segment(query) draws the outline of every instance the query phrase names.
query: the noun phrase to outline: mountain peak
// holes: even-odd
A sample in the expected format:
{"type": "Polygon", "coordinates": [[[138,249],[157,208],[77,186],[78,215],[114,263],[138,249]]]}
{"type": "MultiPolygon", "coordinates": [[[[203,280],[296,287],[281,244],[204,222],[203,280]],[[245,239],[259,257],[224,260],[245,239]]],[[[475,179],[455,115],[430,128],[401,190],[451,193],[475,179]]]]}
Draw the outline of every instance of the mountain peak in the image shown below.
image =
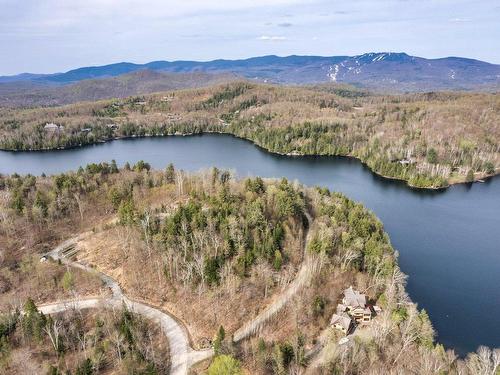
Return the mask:
{"type": "Polygon", "coordinates": [[[142,72],[137,75],[148,81],[154,78],[152,71],[163,73],[191,73],[195,72],[215,74],[228,73],[252,80],[284,84],[307,84],[331,81],[349,83],[377,90],[414,91],[451,90],[472,90],[497,91],[500,86],[500,65],[491,64],[476,60],[454,57],[431,59],[411,56],[403,52],[370,52],[355,56],[303,56],[299,55],[283,56],[270,55],[237,60],[220,59],[211,61],[157,61],[144,64],[120,63],[97,67],[85,67],[58,74],[32,76],[28,74],[12,77],[0,77],[0,82],[29,82],[39,84],[69,84],[88,79],[101,79],[119,76],[145,69],[151,70],[142,72]]]}
{"type": "Polygon", "coordinates": [[[383,61],[388,61],[401,62],[414,60],[415,58],[403,52],[371,52],[360,55],[352,57],[359,61],[366,63],[376,62],[383,61]]]}

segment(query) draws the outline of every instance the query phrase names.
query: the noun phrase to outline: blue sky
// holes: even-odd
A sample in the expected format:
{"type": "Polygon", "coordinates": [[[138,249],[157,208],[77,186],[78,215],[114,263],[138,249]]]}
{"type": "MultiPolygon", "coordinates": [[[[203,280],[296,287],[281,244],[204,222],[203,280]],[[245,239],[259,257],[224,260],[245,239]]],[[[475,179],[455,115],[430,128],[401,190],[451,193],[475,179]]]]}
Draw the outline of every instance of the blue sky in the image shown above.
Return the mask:
{"type": "Polygon", "coordinates": [[[100,65],[123,61],[143,63],[154,60],[209,60],[219,58],[242,58],[270,54],[285,55],[296,54],[329,56],[334,55],[353,55],[374,51],[406,52],[410,54],[425,57],[464,56],[500,64],[500,2],[496,0],[471,1],[457,0],[313,0],[306,1],[286,0],[185,0],[181,1],[159,0],[0,0],[0,75],[14,74],[26,71],[40,73],[63,71],[82,66],[100,65]]]}

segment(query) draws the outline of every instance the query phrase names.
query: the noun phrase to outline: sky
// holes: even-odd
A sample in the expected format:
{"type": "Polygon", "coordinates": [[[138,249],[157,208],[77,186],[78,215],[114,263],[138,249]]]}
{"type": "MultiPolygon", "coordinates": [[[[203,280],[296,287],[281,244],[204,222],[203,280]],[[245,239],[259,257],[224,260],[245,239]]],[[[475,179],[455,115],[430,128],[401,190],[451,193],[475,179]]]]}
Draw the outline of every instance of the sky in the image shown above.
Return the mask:
{"type": "Polygon", "coordinates": [[[500,64],[500,0],[494,0],[286,0],[140,0],[0,0],[0,75],[11,75],[23,72],[42,73],[58,72],[84,66],[101,65],[124,61],[142,63],[158,60],[191,60],[234,59],[273,54],[283,56],[295,54],[328,56],[361,54],[367,52],[402,52],[428,58],[455,56],[474,58],[500,64]]]}

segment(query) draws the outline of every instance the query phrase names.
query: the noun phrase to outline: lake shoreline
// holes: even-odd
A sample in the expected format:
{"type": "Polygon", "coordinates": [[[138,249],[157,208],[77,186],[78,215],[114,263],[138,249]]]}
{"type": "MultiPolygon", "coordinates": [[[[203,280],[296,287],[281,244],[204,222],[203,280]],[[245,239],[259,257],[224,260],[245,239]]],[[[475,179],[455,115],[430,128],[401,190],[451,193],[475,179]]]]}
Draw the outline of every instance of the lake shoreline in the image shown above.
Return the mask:
{"type": "Polygon", "coordinates": [[[249,138],[243,137],[233,133],[213,130],[206,130],[201,132],[181,133],[179,132],[160,135],[141,135],[119,136],[112,137],[104,140],[99,140],[92,143],[75,145],[75,146],[51,148],[43,148],[23,150],[15,149],[7,149],[0,147],[0,151],[18,153],[44,152],[69,150],[82,148],[110,142],[117,140],[121,140],[147,138],[160,138],[178,136],[186,137],[207,134],[217,134],[228,135],[251,143],[257,147],[271,154],[289,157],[305,157],[309,156],[316,157],[322,157],[326,156],[339,157],[354,159],[358,161],[376,175],[386,179],[403,182],[409,187],[413,189],[424,190],[435,190],[433,191],[445,190],[453,185],[479,183],[483,182],[488,179],[500,174],[500,170],[492,174],[482,174],[474,177],[473,181],[467,181],[458,179],[451,182],[447,181],[447,184],[443,186],[418,186],[412,185],[407,179],[385,175],[370,167],[367,162],[356,156],[352,155],[342,155],[328,154],[324,155],[318,154],[305,154],[297,152],[284,153],[282,152],[271,150],[249,138]]]}
{"type": "MultiPolygon", "coordinates": [[[[320,186],[341,193],[366,206],[379,217],[400,255],[397,261],[408,277],[407,291],[412,300],[427,311],[437,331],[439,342],[463,355],[477,349],[478,345],[499,346],[492,326],[484,326],[485,312],[495,312],[492,323],[500,328],[498,306],[489,298],[480,297],[475,291],[483,289],[486,296],[497,295],[498,276],[495,266],[500,261],[497,247],[499,241],[498,224],[500,177],[493,178],[484,183],[456,186],[436,191],[409,188],[404,182],[381,177],[355,158],[339,156],[288,155],[270,152],[246,139],[229,134],[202,134],[195,130],[197,137],[185,134],[175,137],[120,137],[117,142],[104,142],[70,150],[35,152],[0,152],[0,169],[4,174],[42,175],[44,171],[47,176],[76,171],[80,165],[115,161],[121,169],[127,161],[132,165],[141,160],[149,161],[152,169],[163,170],[170,163],[189,174],[215,166],[222,170],[234,171],[236,178],[259,176],[266,178],[286,178],[290,181],[299,181],[307,186],[320,186]],[[456,323],[462,326],[459,333],[456,329],[456,323]]],[[[220,133],[227,129],[215,129],[220,133]]]]}

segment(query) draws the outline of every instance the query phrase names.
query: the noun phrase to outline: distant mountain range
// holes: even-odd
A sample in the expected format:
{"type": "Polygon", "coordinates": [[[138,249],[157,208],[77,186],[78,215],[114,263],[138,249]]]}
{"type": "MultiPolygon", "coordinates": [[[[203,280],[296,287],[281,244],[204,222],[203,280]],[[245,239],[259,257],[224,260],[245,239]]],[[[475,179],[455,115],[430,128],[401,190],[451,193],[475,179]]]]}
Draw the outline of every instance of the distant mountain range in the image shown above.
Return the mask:
{"type": "MultiPolygon", "coordinates": [[[[330,57],[312,56],[295,56],[281,57],[272,55],[241,60],[215,60],[206,62],[186,61],[157,61],[144,64],[137,64],[125,62],[102,66],[77,68],[64,73],[46,74],[35,74],[25,73],[14,76],[0,76],[0,95],[25,94],[33,89],[41,95],[50,87],[74,84],[82,81],[93,80],[92,84],[87,84],[89,90],[98,85],[95,79],[107,79],[101,85],[102,94],[96,97],[108,97],[116,91],[117,82],[108,79],[142,71],[149,73],[129,76],[140,86],[138,80],[142,77],[149,87],[154,87],[155,76],[150,72],[169,73],[168,76],[156,76],[164,84],[158,85],[159,89],[190,87],[211,81],[208,75],[216,74],[216,82],[225,74],[258,81],[281,84],[311,84],[331,82],[346,83],[376,91],[395,92],[407,92],[449,90],[465,90],[498,91],[500,84],[500,66],[477,60],[457,57],[449,57],[437,59],[429,59],[411,56],[405,53],[380,52],[382,53],[368,53],[356,56],[334,56],[330,57]],[[182,75],[174,79],[173,73],[192,74],[204,74],[197,84],[193,80],[193,76],[182,75]],[[175,81],[171,86],[166,83],[168,79],[175,81]],[[104,92],[107,86],[109,81],[110,93],[104,92]],[[184,85],[183,79],[189,81],[184,85]]],[[[123,90],[132,95],[134,90],[123,90]]]]}

